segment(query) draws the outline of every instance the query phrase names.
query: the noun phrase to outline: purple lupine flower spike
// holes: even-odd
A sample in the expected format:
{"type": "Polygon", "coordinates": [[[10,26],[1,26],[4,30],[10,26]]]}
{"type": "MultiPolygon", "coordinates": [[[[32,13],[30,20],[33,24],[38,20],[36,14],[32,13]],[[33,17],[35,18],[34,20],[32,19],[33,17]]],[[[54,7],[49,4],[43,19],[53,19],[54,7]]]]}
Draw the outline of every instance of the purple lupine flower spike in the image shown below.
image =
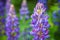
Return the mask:
{"type": "Polygon", "coordinates": [[[20,11],[20,19],[23,19],[25,17],[27,19],[29,19],[29,13],[27,5],[26,0],[23,0],[20,11]]]}
{"type": "Polygon", "coordinates": [[[33,30],[32,29],[31,33],[34,37],[34,39],[32,40],[45,40],[49,37],[48,32],[49,34],[49,30],[48,29],[50,25],[49,26],[48,19],[48,15],[46,14],[45,13],[46,8],[43,7],[45,6],[41,3],[37,3],[36,7],[34,9],[34,14],[32,14],[31,18],[32,16],[32,21],[31,25],[33,30]]]}
{"type": "Polygon", "coordinates": [[[4,29],[5,31],[5,16],[4,18],[5,14],[4,12],[6,11],[4,11],[5,7],[5,2],[1,0],[0,1],[0,36],[3,36],[5,33],[4,29]]]}
{"type": "Polygon", "coordinates": [[[60,0],[58,0],[58,5],[60,9],[60,0]]]}
{"type": "Polygon", "coordinates": [[[39,0],[37,1],[44,4],[44,8],[45,6],[47,10],[47,0],[39,0]]]}
{"type": "Polygon", "coordinates": [[[10,12],[9,11],[10,6],[11,2],[11,0],[6,0],[6,13],[10,12]]]}
{"type": "Polygon", "coordinates": [[[58,0],[58,10],[54,10],[53,13],[52,17],[53,15],[53,23],[58,26],[60,25],[60,20],[59,22],[60,18],[60,0],[58,0]]]}
{"type": "Polygon", "coordinates": [[[15,12],[14,7],[11,3],[9,13],[7,14],[6,23],[6,34],[8,37],[8,39],[6,40],[18,40],[20,34],[19,33],[20,27],[19,29],[18,17],[17,19],[15,12]]]}

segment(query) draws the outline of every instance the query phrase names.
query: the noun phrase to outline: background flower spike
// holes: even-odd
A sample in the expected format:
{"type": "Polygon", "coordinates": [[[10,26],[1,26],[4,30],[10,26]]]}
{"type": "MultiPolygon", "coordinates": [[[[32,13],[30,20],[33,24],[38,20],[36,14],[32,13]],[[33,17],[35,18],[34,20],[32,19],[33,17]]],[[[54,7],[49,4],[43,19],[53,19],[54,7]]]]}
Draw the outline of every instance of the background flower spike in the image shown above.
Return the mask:
{"type": "Polygon", "coordinates": [[[10,12],[9,11],[10,6],[11,4],[11,0],[6,0],[6,13],[10,12]]]}
{"type": "Polygon", "coordinates": [[[27,19],[25,20],[29,19],[29,10],[28,9],[26,0],[23,0],[20,11],[20,19],[22,20],[23,19],[27,19]]]}
{"type": "Polygon", "coordinates": [[[6,35],[5,34],[5,12],[4,14],[5,10],[4,12],[5,6],[5,2],[1,0],[0,1],[0,36],[6,35]]]}

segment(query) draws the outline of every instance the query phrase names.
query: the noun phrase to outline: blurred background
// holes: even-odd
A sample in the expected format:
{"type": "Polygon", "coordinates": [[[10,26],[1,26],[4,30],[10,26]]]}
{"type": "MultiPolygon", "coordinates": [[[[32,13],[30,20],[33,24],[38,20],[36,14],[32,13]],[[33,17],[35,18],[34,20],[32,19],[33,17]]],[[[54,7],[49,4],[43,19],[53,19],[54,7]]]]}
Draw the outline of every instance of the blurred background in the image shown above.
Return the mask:
{"type": "MultiPolygon", "coordinates": [[[[24,17],[23,17],[23,19],[20,19],[20,17],[21,15],[20,15],[20,11],[19,11],[21,7],[21,5],[23,0],[11,0],[11,3],[14,4],[14,6],[16,11],[16,14],[19,19],[19,24],[21,25],[19,26],[20,27],[20,37],[19,40],[32,40],[33,37],[32,35],[30,35],[30,33],[29,33],[32,29],[30,25],[31,24],[31,21],[32,20],[31,17],[30,17],[33,13],[34,12],[34,7],[36,6],[36,4],[38,2],[38,0],[27,0],[27,7],[28,7],[29,14],[26,14],[29,15],[29,18],[28,19],[24,17]]],[[[60,0],[47,0],[46,5],[47,6],[47,10],[46,11],[49,16],[48,22],[49,21],[50,27],[49,29],[50,31],[49,30],[50,40],[60,40],[60,2],[59,2],[60,0]]],[[[0,7],[0,24],[1,24],[0,26],[0,29],[4,30],[1,32],[1,30],[0,30],[1,34],[0,34],[0,40],[7,40],[7,37],[5,33],[4,28],[5,26],[4,27],[2,26],[2,28],[1,28],[1,25],[5,25],[5,23],[4,22],[5,22],[6,15],[7,13],[5,12],[6,10],[5,9],[6,8],[6,2],[7,2],[7,0],[0,0],[0,2],[3,2],[3,5],[0,3],[0,5],[2,5],[3,8],[0,7]],[[4,22],[2,21],[1,20],[4,19],[4,22]],[[3,11],[1,11],[2,9],[3,11]],[[3,14],[3,16],[1,16],[3,14]],[[2,23],[2,24],[1,24],[2,23]]],[[[45,1],[45,0],[44,0],[45,1]]]]}

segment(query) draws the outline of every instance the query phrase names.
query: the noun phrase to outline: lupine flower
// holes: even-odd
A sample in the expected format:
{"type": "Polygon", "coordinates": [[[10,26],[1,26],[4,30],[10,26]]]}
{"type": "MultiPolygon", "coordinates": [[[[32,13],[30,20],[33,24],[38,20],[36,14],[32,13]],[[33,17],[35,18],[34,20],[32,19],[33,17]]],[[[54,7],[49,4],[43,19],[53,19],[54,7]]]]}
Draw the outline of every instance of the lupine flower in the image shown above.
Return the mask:
{"type": "Polygon", "coordinates": [[[58,2],[59,6],[58,4],[59,8],[60,8],[60,0],[58,0],[58,2]]]}
{"type": "Polygon", "coordinates": [[[11,0],[6,0],[6,13],[10,12],[9,11],[10,6],[11,2],[11,0]]]}
{"type": "Polygon", "coordinates": [[[44,4],[42,3],[37,3],[36,7],[34,9],[34,14],[32,14],[31,18],[32,16],[32,21],[31,25],[32,27],[32,31],[30,32],[34,37],[34,39],[32,40],[45,40],[49,37],[48,33],[49,35],[49,30],[48,29],[50,25],[49,26],[48,19],[48,15],[46,14],[45,13],[46,8],[44,8],[44,4]]]}
{"type": "Polygon", "coordinates": [[[14,7],[11,3],[9,13],[7,14],[6,23],[6,34],[8,37],[8,39],[6,40],[18,40],[19,36],[19,28],[18,17],[17,19],[15,12],[14,7]]]}
{"type": "MultiPolygon", "coordinates": [[[[55,32],[55,36],[59,37],[58,36],[60,35],[56,35],[60,33],[60,0],[58,0],[58,10],[55,11],[54,9],[53,13],[52,17],[53,15],[53,21],[54,25],[57,25],[58,26],[58,30],[55,32]]],[[[55,38],[55,40],[56,40],[56,39],[55,38]]]]}
{"type": "Polygon", "coordinates": [[[4,2],[2,1],[0,1],[0,16],[4,16],[4,10],[5,6],[4,8],[4,2]],[[2,13],[3,13],[3,14],[2,15],[2,13]]]}
{"type": "Polygon", "coordinates": [[[60,18],[60,0],[58,0],[58,5],[59,3],[58,7],[59,9],[58,10],[53,12],[53,23],[58,26],[60,25],[60,20],[59,22],[60,18]]]}
{"type": "Polygon", "coordinates": [[[53,14],[53,22],[55,25],[59,25],[60,15],[60,10],[56,11],[54,11],[53,14]]]}
{"type": "Polygon", "coordinates": [[[4,15],[5,10],[4,12],[5,7],[5,3],[1,0],[0,1],[0,36],[4,35],[5,33],[4,29],[5,31],[5,25],[4,27],[5,23],[5,16],[4,18],[5,14],[4,15]]]}
{"type": "Polygon", "coordinates": [[[46,8],[47,8],[47,0],[38,0],[38,2],[43,3],[46,8]]]}
{"type": "Polygon", "coordinates": [[[25,16],[25,19],[29,19],[29,13],[27,5],[26,0],[23,0],[20,11],[20,19],[23,19],[25,16]]]}

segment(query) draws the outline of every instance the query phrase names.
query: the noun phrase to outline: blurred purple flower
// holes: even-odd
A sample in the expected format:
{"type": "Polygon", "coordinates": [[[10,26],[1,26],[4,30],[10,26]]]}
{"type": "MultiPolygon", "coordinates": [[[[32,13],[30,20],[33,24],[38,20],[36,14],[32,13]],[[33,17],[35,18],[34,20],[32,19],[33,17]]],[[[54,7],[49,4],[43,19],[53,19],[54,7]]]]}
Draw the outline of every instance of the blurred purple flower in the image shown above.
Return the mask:
{"type": "Polygon", "coordinates": [[[45,3],[46,5],[47,1],[48,0],[39,0],[37,1],[44,4],[45,3]]]}
{"type": "Polygon", "coordinates": [[[25,19],[29,19],[29,13],[27,5],[26,0],[23,0],[20,11],[20,19],[23,19],[25,16],[25,19]]]}
{"type": "Polygon", "coordinates": [[[20,31],[19,33],[20,27],[19,29],[18,17],[17,19],[15,12],[14,7],[11,3],[9,13],[7,14],[6,23],[6,34],[8,37],[8,39],[6,40],[18,40],[18,39],[20,35],[20,31]]]}
{"type": "Polygon", "coordinates": [[[45,5],[43,6],[47,8],[47,1],[49,0],[39,0],[37,1],[44,4],[45,5]]]}
{"type": "Polygon", "coordinates": [[[10,12],[9,11],[10,6],[11,2],[11,0],[6,0],[6,13],[10,12]]]}
{"type": "Polygon", "coordinates": [[[58,11],[54,11],[52,17],[53,15],[53,23],[58,26],[60,21],[59,22],[60,18],[60,10],[56,10],[58,11]]]}
{"type": "Polygon", "coordinates": [[[4,1],[0,0],[0,36],[4,35],[5,33],[4,29],[5,31],[5,16],[4,18],[5,14],[4,12],[6,11],[4,11],[5,7],[4,3],[5,5],[4,1]]]}
{"type": "Polygon", "coordinates": [[[31,25],[33,30],[29,33],[31,34],[35,37],[34,38],[33,40],[46,40],[49,36],[49,30],[48,29],[50,25],[49,26],[48,20],[48,16],[49,15],[45,14],[46,7],[45,9],[43,3],[37,3],[36,7],[34,9],[34,14],[32,14],[31,18],[32,16],[32,21],[31,25]]]}
{"type": "Polygon", "coordinates": [[[58,5],[60,9],[60,0],[58,0],[58,5]]]}
{"type": "Polygon", "coordinates": [[[53,18],[57,18],[56,11],[54,11],[53,14],[53,18]]]}
{"type": "Polygon", "coordinates": [[[58,14],[60,15],[60,10],[58,10],[58,14]]]}

